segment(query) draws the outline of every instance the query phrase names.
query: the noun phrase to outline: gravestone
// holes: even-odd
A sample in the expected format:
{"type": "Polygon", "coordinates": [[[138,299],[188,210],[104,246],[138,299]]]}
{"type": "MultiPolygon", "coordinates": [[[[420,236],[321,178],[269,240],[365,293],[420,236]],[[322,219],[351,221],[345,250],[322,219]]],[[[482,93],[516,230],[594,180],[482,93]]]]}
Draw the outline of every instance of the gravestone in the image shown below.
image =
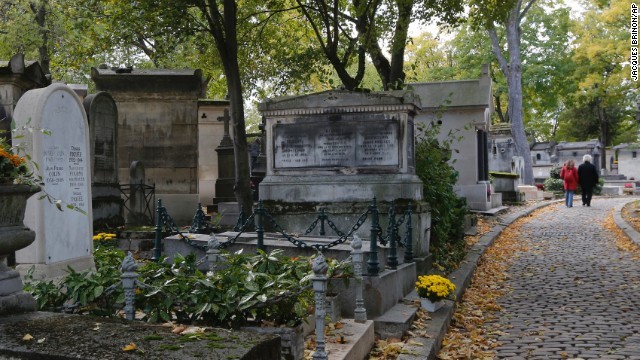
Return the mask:
{"type": "Polygon", "coordinates": [[[229,129],[229,123],[231,119],[229,115],[229,109],[224,109],[224,115],[217,118],[218,121],[223,122],[224,126],[224,135],[219,145],[215,150],[218,156],[218,176],[215,186],[215,192],[216,196],[213,200],[213,204],[217,206],[217,212],[222,215],[220,222],[221,225],[232,225],[236,223],[240,213],[234,192],[235,178],[235,165],[233,141],[230,136],[229,129]]]}
{"type": "MultiPolygon", "coordinates": [[[[198,174],[198,202],[207,207],[209,213],[217,211],[217,206],[213,206],[213,201],[216,196],[216,183],[219,177],[220,166],[218,156],[212,150],[218,148],[224,135],[224,122],[219,121],[218,118],[224,115],[224,110],[229,108],[229,100],[202,99],[198,99],[198,164],[197,168],[198,174]]],[[[231,134],[233,129],[229,128],[231,134]]]]}
{"type": "Polygon", "coordinates": [[[77,271],[94,268],[92,235],[91,176],[88,122],[80,99],[67,85],[56,83],[42,89],[32,90],[25,93],[16,106],[14,117],[18,128],[26,126],[37,130],[24,132],[24,138],[13,140],[22,144],[38,166],[34,171],[41,176],[44,184],[44,191],[55,199],[62,201],[63,211],[58,210],[54,205],[36,195],[28,200],[24,224],[36,232],[36,238],[34,243],[16,253],[17,269],[24,273],[34,266],[34,278],[50,278],[65,275],[68,266],[77,271]],[[67,204],[81,209],[84,213],[66,208],[67,204]],[[38,129],[50,130],[50,135],[41,134],[38,129]]]}
{"type": "MultiPolygon", "coordinates": [[[[347,230],[353,225],[360,214],[366,210],[374,197],[379,201],[382,227],[386,226],[386,217],[391,201],[400,200],[413,207],[414,247],[416,257],[427,257],[429,253],[429,209],[422,196],[423,185],[415,171],[413,118],[419,108],[420,101],[410,92],[365,93],[336,90],[307,95],[268,100],[259,107],[265,119],[267,169],[265,178],[260,184],[260,196],[283,229],[303,232],[323,207],[342,223],[337,227],[347,230]]],[[[365,223],[356,233],[364,239],[370,236],[370,224],[365,223]]]]}
{"type": "Polygon", "coordinates": [[[117,141],[117,134],[118,122],[116,105],[112,97],[107,92],[100,92],[86,96],[83,104],[89,121],[91,157],[93,222],[95,227],[103,228],[120,226],[124,224],[124,219],[122,213],[122,200],[119,187],[118,174],[117,141]]]}
{"type": "Polygon", "coordinates": [[[144,225],[152,225],[152,222],[147,211],[147,206],[145,194],[145,169],[143,163],[140,161],[132,161],[130,168],[130,179],[129,210],[127,214],[127,225],[139,226],[144,225]]]}

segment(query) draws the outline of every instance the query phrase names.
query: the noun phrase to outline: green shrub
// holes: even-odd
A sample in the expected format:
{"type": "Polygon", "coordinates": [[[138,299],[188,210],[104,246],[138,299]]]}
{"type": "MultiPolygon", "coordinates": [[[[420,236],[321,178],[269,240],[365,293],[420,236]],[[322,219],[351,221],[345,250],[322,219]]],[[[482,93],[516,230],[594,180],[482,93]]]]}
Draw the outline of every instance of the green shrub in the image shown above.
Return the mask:
{"type": "Polygon", "coordinates": [[[451,131],[444,140],[438,141],[438,135],[441,127],[432,123],[427,125],[419,123],[415,146],[416,160],[416,173],[424,183],[423,196],[425,200],[431,207],[431,228],[430,251],[433,255],[433,266],[443,271],[448,272],[455,268],[466,255],[464,237],[464,223],[468,210],[466,199],[460,198],[454,193],[453,189],[458,177],[458,172],[449,163],[451,156],[451,142],[456,139],[451,131]]]}
{"type": "Polygon", "coordinates": [[[605,181],[604,178],[600,177],[598,183],[596,185],[593,190],[593,194],[596,195],[601,195],[603,186],[604,186],[605,181]]]}
{"type": "Polygon", "coordinates": [[[562,167],[560,164],[555,164],[550,170],[550,178],[556,179],[560,179],[560,174],[562,167]]]}
{"type": "MultiPolygon", "coordinates": [[[[145,320],[154,322],[174,320],[184,324],[197,322],[209,325],[232,327],[265,321],[281,324],[293,325],[306,318],[313,299],[313,292],[310,288],[311,268],[311,258],[290,258],[283,255],[280,249],[270,253],[260,252],[256,254],[225,254],[224,269],[205,274],[198,270],[195,255],[184,256],[176,255],[172,264],[164,262],[143,262],[138,271],[140,280],[144,285],[137,289],[135,305],[137,309],[145,314],[145,320]]],[[[88,313],[102,315],[113,315],[124,306],[124,297],[120,280],[120,267],[125,254],[121,251],[106,247],[98,247],[95,251],[96,270],[77,272],[69,268],[69,274],[58,283],[50,281],[38,281],[28,276],[25,282],[25,290],[33,294],[41,310],[60,311],[65,306],[79,313],[88,313]]],[[[350,272],[350,263],[328,259],[329,276],[350,272]]]]}
{"type": "Polygon", "coordinates": [[[546,179],[544,183],[544,187],[545,191],[556,192],[562,192],[564,189],[564,183],[562,179],[550,177],[546,179]]]}

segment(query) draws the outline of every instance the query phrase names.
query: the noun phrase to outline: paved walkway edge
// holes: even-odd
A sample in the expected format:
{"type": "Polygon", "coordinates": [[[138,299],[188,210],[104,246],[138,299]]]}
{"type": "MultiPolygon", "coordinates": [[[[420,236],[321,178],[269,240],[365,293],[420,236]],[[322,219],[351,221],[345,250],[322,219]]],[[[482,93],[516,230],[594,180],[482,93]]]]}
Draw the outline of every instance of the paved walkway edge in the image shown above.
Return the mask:
{"type": "Polygon", "coordinates": [[[613,217],[615,223],[620,229],[624,231],[627,236],[636,244],[640,245],[640,233],[633,228],[622,216],[622,208],[626,205],[639,199],[635,198],[629,200],[629,201],[619,205],[614,208],[613,217]]]}
{"type": "MultiPolygon", "coordinates": [[[[479,260],[487,249],[495,241],[505,228],[521,217],[527,216],[538,209],[564,201],[565,200],[553,200],[551,201],[542,201],[512,214],[505,215],[499,223],[481,237],[478,242],[471,247],[458,269],[451,273],[449,277],[456,287],[455,296],[456,302],[448,301],[446,306],[435,313],[431,314],[432,319],[425,330],[429,337],[416,338],[412,339],[413,343],[408,343],[403,346],[403,352],[397,359],[399,360],[434,359],[441,348],[442,341],[447,331],[457,304],[457,299],[461,299],[463,295],[470,283],[479,260]]],[[[640,242],[640,233],[638,238],[640,242]]]]}

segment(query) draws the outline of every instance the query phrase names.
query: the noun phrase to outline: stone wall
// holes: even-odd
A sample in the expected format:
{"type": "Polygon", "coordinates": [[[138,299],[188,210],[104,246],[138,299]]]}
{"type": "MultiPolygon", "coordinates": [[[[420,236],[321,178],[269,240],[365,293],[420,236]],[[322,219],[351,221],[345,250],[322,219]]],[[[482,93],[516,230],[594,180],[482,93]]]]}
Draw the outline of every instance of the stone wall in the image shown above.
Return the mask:
{"type": "Polygon", "coordinates": [[[133,161],[142,161],[146,170],[146,185],[156,185],[156,199],[162,199],[168,211],[178,224],[187,224],[191,219],[198,201],[198,100],[202,93],[202,72],[198,70],[152,70],[92,68],[91,76],[96,85],[97,90],[108,92],[116,101],[118,109],[118,157],[119,177],[121,184],[129,184],[129,168],[133,161]]]}

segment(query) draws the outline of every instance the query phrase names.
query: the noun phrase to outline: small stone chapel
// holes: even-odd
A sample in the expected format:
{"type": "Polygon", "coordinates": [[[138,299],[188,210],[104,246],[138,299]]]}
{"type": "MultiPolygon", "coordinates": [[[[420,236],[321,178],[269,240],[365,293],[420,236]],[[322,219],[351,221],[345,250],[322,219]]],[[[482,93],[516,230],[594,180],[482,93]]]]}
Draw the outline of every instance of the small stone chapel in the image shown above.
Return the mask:
{"type": "Polygon", "coordinates": [[[440,133],[443,140],[451,130],[461,138],[452,144],[452,148],[459,151],[452,154],[453,166],[459,173],[458,181],[454,189],[458,195],[467,199],[468,206],[473,210],[485,211],[502,205],[500,195],[493,193],[489,179],[488,134],[491,126],[491,117],[494,111],[492,95],[492,85],[489,73],[489,68],[486,64],[482,69],[482,75],[479,79],[471,80],[413,83],[407,84],[420,98],[422,106],[415,118],[416,124],[433,122],[441,125],[440,133]]]}

